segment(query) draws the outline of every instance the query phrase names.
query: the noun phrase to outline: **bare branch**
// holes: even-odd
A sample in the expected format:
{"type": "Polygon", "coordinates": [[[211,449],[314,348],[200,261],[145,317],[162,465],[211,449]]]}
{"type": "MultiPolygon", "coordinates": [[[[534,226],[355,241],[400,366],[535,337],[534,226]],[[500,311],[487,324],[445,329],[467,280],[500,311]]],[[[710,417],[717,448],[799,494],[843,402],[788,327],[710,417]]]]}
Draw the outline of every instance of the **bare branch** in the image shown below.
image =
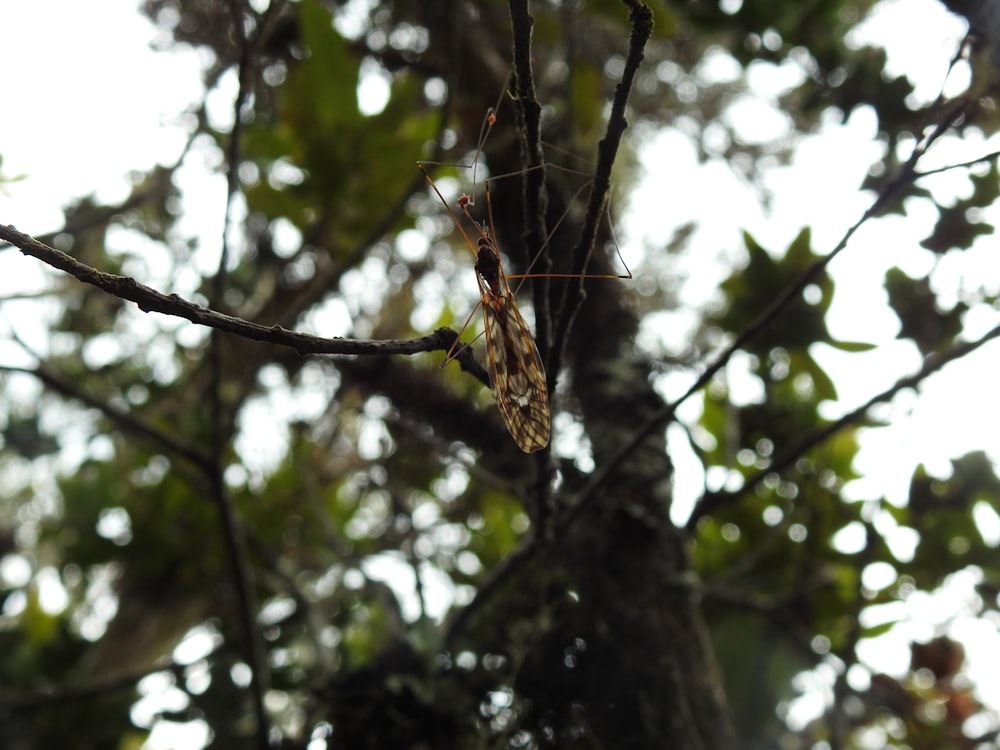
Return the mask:
{"type": "MultiPolygon", "coordinates": [[[[241,336],[248,339],[290,347],[300,354],[361,355],[411,355],[422,352],[447,351],[452,345],[457,334],[449,328],[442,328],[425,337],[399,340],[329,339],[288,330],[280,326],[265,326],[221,313],[188,301],[175,294],[166,295],[131,278],[99,271],[9,226],[0,224],[0,239],[17,246],[24,254],[38,259],[112,295],[136,303],[144,312],[154,312],[186,319],[194,323],[241,336]]],[[[490,380],[469,350],[467,356],[456,356],[463,368],[488,385],[490,380]]]]}
{"type": "Polygon", "coordinates": [[[581,276],[576,284],[566,284],[557,315],[557,329],[548,365],[552,382],[558,372],[570,330],[583,299],[584,276],[608,202],[611,183],[610,177],[623,135],[628,126],[626,115],[627,102],[644,55],[645,47],[653,32],[653,15],[649,7],[636,0],[622,0],[629,9],[629,19],[632,26],[625,66],[616,90],[604,138],[598,143],[598,158],[587,206],[585,221],[576,247],[573,252],[573,266],[570,273],[581,276]]]}

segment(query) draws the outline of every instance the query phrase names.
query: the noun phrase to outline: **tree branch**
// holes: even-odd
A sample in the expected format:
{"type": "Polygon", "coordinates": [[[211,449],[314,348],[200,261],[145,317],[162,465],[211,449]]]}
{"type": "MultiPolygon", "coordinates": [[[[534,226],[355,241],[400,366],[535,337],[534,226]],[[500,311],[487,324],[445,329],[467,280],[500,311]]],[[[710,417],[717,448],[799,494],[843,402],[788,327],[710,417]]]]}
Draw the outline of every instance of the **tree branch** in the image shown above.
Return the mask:
{"type": "MultiPolygon", "coordinates": [[[[287,330],[280,326],[265,326],[221,313],[188,301],[175,294],[165,295],[129,277],[99,271],[9,226],[0,224],[0,238],[18,247],[24,254],[38,259],[116,297],[133,302],[142,310],[186,319],[194,323],[254,340],[292,348],[299,354],[360,355],[411,355],[423,352],[450,350],[458,334],[449,328],[441,328],[422,338],[397,340],[330,339],[287,330]]],[[[454,355],[464,369],[489,387],[489,377],[468,346],[454,355]]]]}
{"type": "Polygon", "coordinates": [[[536,320],[536,342],[544,362],[548,363],[552,324],[547,279],[543,276],[551,269],[552,263],[547,253],[539,255],[547,240],[546,216],[548,204],[548,198],[545,186],[545,170],[541,139],[541,105],[537,98],[533,75],[531,41],[534,20],[528,11],[526,0],[509,0],[513,44],[514,88],[517,104],[521,153],[524,233],[522,237],[525,256],[523,265],[527,268],[535,261],[535,271],[542,275],[532,281],[532,297],[536,320]]]}
{"type": "MultiPolygon", "coordinates": [[[[251,676],[249,690],[256,722],[255,732],[257,745],[261,750],[267,750],[270,721],[264,705],[264,696],[270,688],[270,676],[266,648],[257,620],[259,615],[252,567],[249,562],[246,530],[236,510],[224,478],[227,451],[231,441],[233,414],[227,413],[223,384],[225,364],[224,343],[220,329],[213,329],[207,352],[211,381],[209,410],[211,417],[210,461],[205,473],[211,489],[210,495],[218,508],[218,519],[238,608],[238,616],[244,639],[242,653],[248,664],[251,676]]],[[[218,267],[212,283],[213,305],[222,308],[227,290],[233,203],[240,189],[238,170],[241,152],[245,105],[250,99],[252,88],[251,72],[254,59],[254,47],[268,36],[266,24],[259,26],[254,43],[248,39],[244,27],[243,4],[235,0],[229,0],[228,4],[231,25],[239,47],[239,60],[237,66],[238,89],[233,106],[233,123],[227,150],[227,190],[218,267]]]]}
{"type": "Polygon", "coordinates": [[[578,283],[565,285],[556,320],[557,324],[551,362],[557,373],[564,353],[564,348],[575,317],[583,302],[584,274],[595,244],[599,226],[605,214],[611,183],[611,173],[624,133],[628,126],[625,112],[636,75],[644,57],[645,47],[653,33],[653,15],[649,7],[636,0],[622,0],[629,9],[629,20],[632,26],[625,66],[616,89],[605,135],[598,145],[598,158],[587,206],[584,224],[577,244],[573,252],[573,265],[570,273],[579,275],[578,283]]]}

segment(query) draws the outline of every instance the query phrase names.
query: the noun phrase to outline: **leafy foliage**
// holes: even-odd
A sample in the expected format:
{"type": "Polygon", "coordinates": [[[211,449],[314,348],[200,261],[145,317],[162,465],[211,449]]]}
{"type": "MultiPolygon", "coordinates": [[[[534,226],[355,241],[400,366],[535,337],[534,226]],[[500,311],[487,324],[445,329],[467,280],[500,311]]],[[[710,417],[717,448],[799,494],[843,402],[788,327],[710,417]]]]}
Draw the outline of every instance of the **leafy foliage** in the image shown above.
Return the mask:
{"type": "MultiPolygon", "coordinates": [[[[798,138],[747,139],[729,116],[756,65],[799,64],[807,73],[780,95],[797,135],[817,130],[824,113],[874,109],[887,157],[865,186],[879,193],[865,221],[935,195],[919,183],[919,157],[941,137],[994,128],[985,99],[944,101],[915,112],[912,81],[887,76],[884,50],[849,46],[845,38],[873,5],[867,0],[734,4],[538,3],[531,27],[517,2],[376,3],[147,0],[143,9],[179,43],[204,51],[205,102],[189,112],[186,155],[198,154],[228,179],[228,231],[218,240],[183,222],[202,195],[178,177],[185,158],[135,179],[131,197],[115,207],[80,198],[59,234],[40,238],[92,271],[51,272],[50,307],[25,308],[48,324],[39,341],[4,333],[21,360],[1,363],[5,395],[0,516],[0,715],[7,747],[137,747],[169,723],[206,728],[208,747],[737,747],[862,747],[881,731],[887,747],[970,747],[995,740],[999,725],[968,684],[962,647],[948,637],[914,645],[907,675],[872,674],[861,660],[862,647],[899,630],[899,605],[970,567],[981,575],[973,616],[996,615],[1000,572],[984,520],[1000,518],[1000,482],[987,452],[957,457],[943,479],[918,466],[904,504],[851,494],[864,432],[885,420],[870,410],[996,336],[969,339],[964,323],[992,299],[988,283],[944,307],[939,285],[892,268],[884,279],[888,302],[927,369],[849,410],[818,352],[862,355],[873,345],[835,339],[829,323],[836,284],[825,271],[854,231],[830,255],[816,251],[810,226],[779,249],[744,231],[741,260],[727,269],[717,309],[693,310],[692,349],[669,352],[670,369],[691,383],[692,417],[671,400],[662,355],[641,345],[640,327],[678,302],[668,268],[686,252],[695,230],[680,231],[668,251],[649,251],[635,283],[532,277],[521,295],[555,388],[554,448],[529,459],[514,448],[476,374],[477,341],[458,352],[464,368],[438,366],[453,339],[416,339],[474,306],[470,249],[414,164],[424,159],[445,195],[482,197],[482,175],[492,174],[490,199],[475,202],[476,216],[497,235],[511,273],[585,266],[598,276],[618,274],[604,195],[627,107],[631,124],[685,131],[702,159],[722,159],[764,194],[761,165],[786,160],[798,138]],[[143,313],[93,283],[102,273],[122,275],[220,314],[197,326],[143,313]],[[676,521],[672,442],[679,426],[706,488],[686,521],[676,521]],[[306,358],[274,338],[290,328],[359,348],[306,358]],[[792,715],[803,675],[823,680],[831,698],[807,723],[792,715]],[[222,314],[272,327],[255,340],[221,332],[222,314]],[[235,78],[240,89],[227,124],[206,103],[235,78]],[[710,55],[723,55],[740,73],[721,81],[698,67],[710,55]],[[385,83],[385,107],[362,106],[358,91],[375,78],[385,83]],[[483,142],[483,113],[503,90],[495,126],[483,142]],[[930,121],[909,163],[897,154],[930,121]],[[537,146],[552,167],[526,169],[537,146]],[[894,542],[900,532],[915,540],[911,555],[894,542]]],[[[994,232],[987,214],[998,195],[994,157],[968,166],[972,195],[942,207],[923,247],[943,263],[994,232]]],[[[641,154],[625,134],[615,191],[626,195],[641,154]]]]}

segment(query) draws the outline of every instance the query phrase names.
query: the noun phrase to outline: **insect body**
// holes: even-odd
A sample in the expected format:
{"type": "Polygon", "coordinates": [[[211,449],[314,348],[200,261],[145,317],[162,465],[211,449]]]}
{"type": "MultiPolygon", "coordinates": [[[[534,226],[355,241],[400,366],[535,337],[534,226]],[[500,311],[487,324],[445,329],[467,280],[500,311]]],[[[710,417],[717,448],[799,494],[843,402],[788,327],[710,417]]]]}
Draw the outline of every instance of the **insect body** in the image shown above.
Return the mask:
{"type": "MultiPolygon", "coordinates": [[[[548,445],[550,437],[550,415],[545,372],[536,344],[526,323],[518,310],[514,294],[503,271],[500,254],[487,226],[475,220],[469,212],[471,198],[463,194],[458,201],[459,210],[475,229],[476,243],[443,196],[422,163],[417,163],[429,185],[441,201],[470,250],[478,256],[475,267],[485,323],[486,347],[493,391],[504,422],[519,448],[528,453],[540,450],[548,445]]],[[[492,230],[492,211],[490,207],[488,227],[492,230]]],[[[487,201],[489,206],[489,189],[487,180],[487,201]]]]}
{"type": "Polygon", "coordinates": [[[542,449],[548,444],[550,436],[550,415],[545,374],[535,341],[517,307],[514,295],[503,272],[497,248],[484,229],[479,227],[478,253],[475,267],[485,319],[486,346],[495,397],[505,424],[520,449],[529,453],[542,449]]]}

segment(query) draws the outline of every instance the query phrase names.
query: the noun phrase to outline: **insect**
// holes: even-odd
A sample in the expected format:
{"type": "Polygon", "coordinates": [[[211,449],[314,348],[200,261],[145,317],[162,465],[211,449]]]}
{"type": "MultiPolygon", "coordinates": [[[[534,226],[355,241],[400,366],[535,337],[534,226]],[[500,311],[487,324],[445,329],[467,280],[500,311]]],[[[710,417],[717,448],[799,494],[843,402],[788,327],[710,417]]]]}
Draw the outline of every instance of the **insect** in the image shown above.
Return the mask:
{"type": "MultiPolygon", "coordinates": [[[[528,454],[545,448],[549,444],[551,420],[545,371],[534,339],[517,306],[515,296],[504,273],[500,254],[495,238],[493,214],[489,188],[490,180],[485,180],[488,224],[475,220],[469,211],[473,199],[466,193],[459,197],[458,206],[464,216],[474,228],[477,237],[475,243],[425,168],[425,162],[417,163],[427,182],[443,204],[468,247],[476,254],[475,268],[483,313],[488,363],[495,397],[504,422],[518,447],[528,454]]],[[[480,132],[477,154],[481,152],[486,138],[496,121],[495,108],[490,108],[480,132]]],[[[587,278],[632,279],[630,271],[625,275],[594,275],[587,278]]],[[[551,277],[580,278],[576,275],[560,274],[543,274],[551,277]]],[[[544,275],[527,273],[519,278],[535,277],[544,275]]],[[[475,170],[477,162],[473,163],[473,179],[475,183],[475,170]]]]}
{"type": "MultiPolygon", "coordinates": [[[[515,442],[522,451],[529,453],[546,448],[550,438],[550,414],[545,373],[535,341],[517,306],[514,294],[504,273],[499,250],[488,228],[473,218],[469,211],[470,199],[468,195],[461,196],[457,205],[475,228],[478,238],[475,245],[422,164],[417,163],[428,183],[446,207],[460,233],[470,248],[477,247],[475,268],[484,317],[488,363],[495,397],[502,417],[515,442]]],[[[492,224],[492,209],[488,213],[492,224]]]]}

